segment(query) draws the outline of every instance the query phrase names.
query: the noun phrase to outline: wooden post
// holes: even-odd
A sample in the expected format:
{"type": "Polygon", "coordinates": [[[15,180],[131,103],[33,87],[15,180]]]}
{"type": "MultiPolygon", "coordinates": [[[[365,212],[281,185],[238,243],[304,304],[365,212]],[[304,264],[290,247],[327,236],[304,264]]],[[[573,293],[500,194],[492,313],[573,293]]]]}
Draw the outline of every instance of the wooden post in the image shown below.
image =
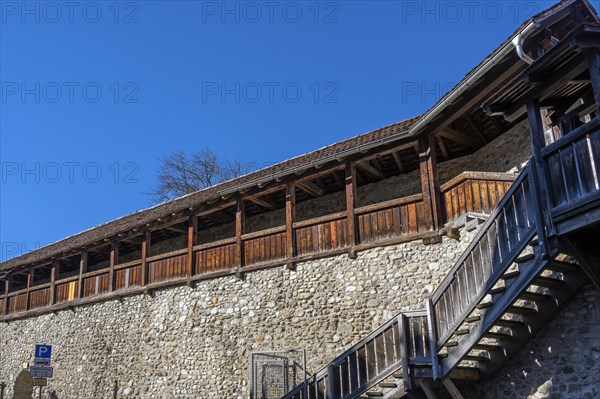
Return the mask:
{"type": "Polygon", "coordinates": [[[8,304],[9,300],[8,295],[11,290],[12,290],[13,277],[14,276],[10,275],[6,277],[5,286],[5,298],[4,305],[2,311],[3,315],[7,315],[8,313],[8,304]]]}
{"type": "Polygon", "coordinates": [[[350,258],[356,258],[356,251],[355,247],[357,244],[356,226],[355,222],[356,220],[354,212],[356,205],[356,173],[355,166],[352,162],[347,162],[345,168],[345,183],[346,201],[347,213],[348,235],[350,244],[350,248],[348,254],[350,258]]]}
{"type": "Polygon", "coordinates": [[[236,274],[240,279],[241,275],[241,270],[244,265],[244,253],[243,246],[242,237],[241,237],[244,232],[245,216],[245,204],[244,199],[238,198],[236,202],[236,218],[235,222],[236,238],[236,263],[238,267],[236,274]]]}
{"type": "Polygon", "coordinates": [[[437,167],[434,136],[430,135],[419,139],[419,149],[421,184],[423,196],[424,206],[426,213],[427,222],[432,230],[438,230],[442,224],[442,218],[440,192],[437,180],[437,167]]]}
{"type": "Polygon", "coordinates": [[[147,257],[150,252],[151,240],[151,232],[146,230],[143,234],[141,253],[141,260],[142,286],[146,286],[148,283],[148,266],[147,257]]]}
{"type": "Polygon", "coordinates": [[[534,179],[535,183],[531,190],[535,190],[534,195],[538,199],[538,203],[533,205],[535,206],[538,220],[538,238],[542,249],[543,255],[549,255],[548,236],[554,236],[554,230],[550,213],[551,199],[547,183],[549,180],[544,167],[541,150],[546,145],[545,141],[543,123],[539,103],[536,99],[527,105],[527,109],[533,154],[531,171],[535,174],[534,179]]]}
{"type": "Polygon", "coordinates": [[[87,250],[82,250],[80,262],[80,266],[78,283],[77,298],[81,298],[83,295],[83,279],[82,275],[87,271],[88,253],[87,250]]]}
{"type": "Polygon", "coordinates": [[[293,182],[289,182],[286,186],[286,252],[288,260],[287,268],[292,269],[294,266],[293,259],[296,254],[296,241],[295,232],[293,228],[293,224],[296,219],[296,211],[295,186],[293,182]]]}
{"type": "Polygon", "coordinates": [[[193,248],[196,243],[197,222],[198,218],[195,214],[191,214],[189,219],[188,230],[188,243],[187,250],[188,248],[187,259],[186,272],[188,277],[192,277],[195,272],[195,258],[193,248]]]}
{"type": "Polygon", "coordinates": [[[109,265],[109,292],[114,291],[115,287],[115,277],[114,268],[117,263],[118,265],[119,251],[119,243],[115,238],[111,242],[110,256],[109,265]]]}
{"type": "Polygon", "coordinates": [[[28,272],[27,279],[26,299],[26,310],[29,310],[30,304],[30,289],[32,285],[34,274],[34,268],[30,268],[28,272]]]}
{"type": "Polygon", "coordinates": [[[596,49],[590,57],[589,62],[589,70],[592,86],[593,91],[597,110],[596,114],[600,116],[600,51],[596,49]]]}
{"type": "Polygon", "coordinates": [[[56,293],[55,295],[56,287],[55,283],[57,275],[59,275],[60,261],[57,259],[53,259],[52,262],[50,278],[50,284],[49,301],[49,305],[51,305],[55,304],[56,298],[56,293]]]}

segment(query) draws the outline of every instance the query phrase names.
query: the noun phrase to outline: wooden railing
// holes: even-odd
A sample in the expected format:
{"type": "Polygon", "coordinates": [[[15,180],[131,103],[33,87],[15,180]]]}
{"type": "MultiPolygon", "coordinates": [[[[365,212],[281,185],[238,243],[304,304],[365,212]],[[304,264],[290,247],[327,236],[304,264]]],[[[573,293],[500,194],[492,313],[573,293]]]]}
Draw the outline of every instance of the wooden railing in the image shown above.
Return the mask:
{"type": "Polygon", "coordinates": [[[300,384],[281,399],[304,399],[357,397],[370,389],[397,371],[402,370],[403,379],[405,387],[410,387],[409,369],[414,365],[431,365],[431,350],[427,312],[423,311],[402,313],[384,324],[340,355],[332,362],[307,380],[306,384],[300,384]]]}
{"type": "Polygon", "coordinates": [[[536,234],[535,206],[540,202],[534,200],[529,178],[531,166],[528,164],[492,214],[487,220],[469,246],[433,294],[432,301],[435,314],[438,350],[442,346],[488,292],[536,234]]]}
{"type": "Polygon", "coordinates": [[[600,116],[599,116],[543,148],[542,153],[546,177],[549,181],[550,204],[553,215],[557,216],[571,209],[581,207],[590,200],[597,198],[600,192],[599,188],[600,172],[600,116]]]}
{"type": "MultiPolygon", "coordinates": [[[[5,308],[8,315],[85,298],[104,297],[112,291],[134,292],[137,286],[140,290],[145,284],[152,285],[176,284],[186,281],[242,271],[246,268],[255,269],[337,254],[352,249],[363,249],[406,241],[433,234],[431,220],[425,208],[422,193],[362,207],[354,208],[355,239],[349,230],[348,212],[341,212],[296,222],[291,225],[293,241],[293,256],[290,257],[286,225],[241,235],[240,248],[235,237],[191,247],[192,268],[188,262],[189,248],[146,257],[145,262],[140,259],[113,265],[112,283],[110,267],[80,275],[56,280],[53,292],[49,283],[6,295],[0,295],[0,300],[9,302],[0,308],[0,312],[5,308]]],[[[465,172],[443,186],[444,194],[451,198],[448,218],[456,217],[465,212],[484,212],[494,205],[499,194],[509,182],[510,176],[506,174],[465,172]]]]}
{"type": "Polygon", "coordinates": [[[495,209],[501,199],[512,184],[516,177],[514,174],[490,172],[464,172],[440,186],[442,194],[446,218],[446,222],[470,212],[489,214],[495,209]]]}

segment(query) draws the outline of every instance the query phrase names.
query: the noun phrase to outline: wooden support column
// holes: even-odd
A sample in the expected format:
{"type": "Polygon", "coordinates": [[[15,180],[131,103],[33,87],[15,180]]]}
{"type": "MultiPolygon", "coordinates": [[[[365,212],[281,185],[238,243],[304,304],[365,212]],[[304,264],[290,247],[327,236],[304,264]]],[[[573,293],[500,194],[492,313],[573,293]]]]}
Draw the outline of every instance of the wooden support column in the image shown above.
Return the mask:
{"type": "Polygon", "coordinates": [[[544,131],[544,127],[540,110],[539,102],[535,100],[527,105],[527,110],[530,129],[533,156],[531,170],[534,175],[532,189],[534,196],[536,213],[539,241],[540,239],[540,247],[544,255],[549,255],[548,237],[554,236],[554,230],[550,213],[551,198],[547,183],[549,180],[543,164],[543,160],[541,150],[546,145],[544,131]]]}
{"type": "Polygon", "coordinates": [[[195,272],[195,258],[193,248],[196,243],[197,231],[198,229],[197,224],[198,218],[195,214],[191,214],[189,218],[187,237],[188,238],[187,249],[188,250],[187,254],[186,275],[191,278],[195,272]]]}
{"type": "Polygon", "coordinates": [[[56,283],[55,285],[56,278],[59,274],[60,270],[60,261],[57,259],[53,259],[52,262],[50,278],[49,306],[55,304],[56,300],[56,283]]]}
{"type": "Polygon", "coordinates": [[[26,299],[26,310],[29,310],[30,306],[30,289],[32,285],[34,274],[34,268],[30,268],[27,275],[27,280],[26,299]]]}
{"type": "Polygon", "coordinates": [[[357,258],[355,246],[358,244],[356,230],[356,220],[354,211],[356,207],[356,190],[357,190],[355,165],[347,161],[345,169],[345,183],[346,201],[347,213],[348,235],[350,244],[350,248],[348,254],[350,258],[357,258]]]}
{"type": "Polygon", "coordinates": [[[13,277],[14,276],[10,275],[6,277],[5,286],[5,296],[4,305],[2,311],[3,316],[8,314],[8,304],[9,300],[8,295],[12,289],[13,281],[13,277]]]}
{"type": "Polygon", "coordinates": [[[600,50],[595,50],[589,59],[589,71],[595,100],[596,106],[597,115],[600,115],[600,50]]]}
{"type": "Polygon", "coordinates": [[[109,292],[114,291],[115,287],[115,275],[114,268],[117,263],[118,265],[119,251],[119,244],[117,240],[113,239],[111,242],[110,256],[109,265],[109,292]]]}
{"type": "Polygon", "coordinates": [[[236,276],[241,279],[242,275],[241,269],[243,268],[244,264],[244,251],[242,237],[243,232],[244,234],[245,216],[245,204],[244,199],[238,198],[236,202],[236,218],[235,222],[236,240],[236,263],[237,267],[236,276]]]}
{"type": "Polygon", "coordinates": [[[151,231],[146,231],[143,235],[141,253],[141,262],[142,282],[142,286],[146,286],[148,283],[148,265],[147,258],[150,253],[151,239],[151,231]]]}
{"type": "Polygon", "coordinates": [[[435,139],[433,135],[420,138],[419,143],[420,172],[421,178],[421,184],[426,215],[423,215],[432,230],[439,230],[443,223],[441,208],[441,199],[439,187],[437,179],[437,167],[435,147],[435,139]]]}
{"type": "Polygon", "coordinates": [[[286,185],[286,254],[288,261],[287,266],[290,270],[294,268],[293,258],[296,254],[296,239],[293,224],[296,219],[296,209],[295,186],[294,182],[288,182],[286,185]]]}
{"type": "Polygon", "coordinates": [[[83,279],[82,275],[87,272],[88,254],[87,250],[83,250],[81,254],[80,265],[79,276],[78,283],[77,298],[81,298],[83,295],[83,279]]]}

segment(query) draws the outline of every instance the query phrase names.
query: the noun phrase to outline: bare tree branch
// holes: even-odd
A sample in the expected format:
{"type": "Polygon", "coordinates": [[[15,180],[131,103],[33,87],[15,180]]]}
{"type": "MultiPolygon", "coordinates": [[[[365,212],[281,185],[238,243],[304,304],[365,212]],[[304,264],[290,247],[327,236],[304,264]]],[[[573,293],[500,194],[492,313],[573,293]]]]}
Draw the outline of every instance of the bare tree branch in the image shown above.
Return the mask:
{"type": "Polygon", "coordinates": [[[160,163],[156,184],[148,194],[152,200],[158,203],[190,193],[248,173],[254,170],[254,164],[237,159],[220,159],[216,151],[208,148],[204,148],[188,155],[184,151],[179,150],[158,159],[160,163]]]}

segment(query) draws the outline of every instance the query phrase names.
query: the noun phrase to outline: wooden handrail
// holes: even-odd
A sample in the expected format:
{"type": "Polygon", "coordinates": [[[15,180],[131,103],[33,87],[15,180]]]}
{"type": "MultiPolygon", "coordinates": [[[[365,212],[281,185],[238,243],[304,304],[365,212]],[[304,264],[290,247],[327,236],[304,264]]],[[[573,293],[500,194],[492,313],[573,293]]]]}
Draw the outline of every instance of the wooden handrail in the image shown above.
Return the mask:
{"type": "Polygon", "coordinates": [[[285,232],[286,231],[286,227],[285,225],[283,226],[279,226],[272,228],[258,231],[241,235],[242,242],[243,241],[248,240],[256,238],[268,236],[276,234],[285,232]]]}
{"type": "Polygon", "coordinates": [[[502,181],[511,182],[515,180],[517,176],[516,174],[499,172],[485,172],[469,171],[465,171],[456,176],[450,180],[440,185],[440,189],[442,192],[446,192],[455,186],[463,182],[470,180],[487,180],[502,181]]]}
{"type": "Polygon", "coordinates": [[[236,243],[236,239],[234,236],[233,238],[229,238],[207,243],[196,245],[193,247],[193,251],[195,252],[214,248],[228,245],[235,244],[236,243]]]}
{"type": "Polygon", "coordinates": [[[559,138],[554,142],[545,146],[540,151],[545,159],[548,155],[561,149],[572,142],[587,134],[600,128],[600,115],[597,116],[589,122],[573,130],[564,136],[559,138]]]}
{"type": "Polygon", "coordinates": [[[121,263],[114,266],[114,270],[119,270],[126,269],[132,267],[141,265],[142,261],[141,259],[137,259],[130,261],[121,263]]]}
{"type": "Polygon", "coordinates": [[[306,227],[336,220],[340,220],[345,218],[347,214],[344,210],[343,212],[339,212],[315,218],[300,221],[293,223],[293,228],[299,228],[306,227]]]}
{"type": "Polygon", "coordinates": [[[390,200],[374,204],[359,207],[354,210],[355,215],[363,214],[369,212],[381,210],[396,206],[412,203],[418,202],[423,200],[423,194],[416,194],[404,197],[397,199],[390,200]]]}
{"type": "Polygon", "coordinates": [[[153,256],[147,257],[147,262],[150,262],[157,261],[165,259],[182,255],[187,254],[187,248],[183,248],[185,249],[181,249],[173,251],[167,253],[159,254],[153,256]]]}

